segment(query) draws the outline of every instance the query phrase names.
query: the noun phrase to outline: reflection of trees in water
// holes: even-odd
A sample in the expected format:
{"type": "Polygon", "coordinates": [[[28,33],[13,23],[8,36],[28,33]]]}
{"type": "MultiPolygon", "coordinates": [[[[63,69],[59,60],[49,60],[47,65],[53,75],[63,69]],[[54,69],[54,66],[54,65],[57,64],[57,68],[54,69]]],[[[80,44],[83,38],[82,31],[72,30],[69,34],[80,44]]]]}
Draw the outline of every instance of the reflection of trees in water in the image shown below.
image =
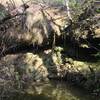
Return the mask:
{"type": "MultiPolygon", "coordinates": [[[[91,96],[86,93],[81,91],[80,89],[76,89],[73,87],[67,84],[67,85],[63,83],[56,82],[54,83],[49,84],[51,83],[44,84],[46,83],[44,83],[39,85],[39,84],[36,85],[35,83],[34,86],[30,87],[30,89],[26,92],[28,93],[24,95],[20,94],[17,96],[16,100],[19,100],[23,98],[24,100],[28,100],[26,99],[31,100],[31,99],[33,100],[35,97],[35,100],[95,100],[91,98],[91,96]]],[[[13,98],[14,100],[16,99],[14,98],[13,98]]]]}

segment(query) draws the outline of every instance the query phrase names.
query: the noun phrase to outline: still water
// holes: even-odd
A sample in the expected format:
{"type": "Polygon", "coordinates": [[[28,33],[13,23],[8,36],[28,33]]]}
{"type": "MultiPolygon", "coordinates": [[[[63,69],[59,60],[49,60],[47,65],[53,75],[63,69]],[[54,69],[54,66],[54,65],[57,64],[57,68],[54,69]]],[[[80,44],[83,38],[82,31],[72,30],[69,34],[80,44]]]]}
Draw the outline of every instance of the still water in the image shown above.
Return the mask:
{"type": "Polygon", "coordinates": [[[32,86],[28,89],[26,94],[19,94],[21,93],[14,95],[16,96],[13,96],[6,100],[100,100],[100,99],[92,96],[85,92],[85,90],[83,93],[82,89],[78,89],[74,87],[69,85],[70,84],[66,84],[62,82],[48,82],[50,83],[45,83],[37,84],[36,86],[36,84],[32,86]]]}
{"type": "MultiPolygon", "coordinates": [[[[26,93],[18,93],[13,96],[8,97],[10,98],[4,99],[2,100],[100,100],[100,97],[94,97],[91,93],[91,95],[87,92],[82,89],[72,86],[70,84],[59,81],[51,81],[47,83],[42,83],[34,84],[30,86],[29,87],[26,91],[26,93]]],[[[95,67],[93,68],[97,68],[95,69],[100,70],[100,59],[98,62],[91,63],[87,63],[90,65],[95,67]]]]}

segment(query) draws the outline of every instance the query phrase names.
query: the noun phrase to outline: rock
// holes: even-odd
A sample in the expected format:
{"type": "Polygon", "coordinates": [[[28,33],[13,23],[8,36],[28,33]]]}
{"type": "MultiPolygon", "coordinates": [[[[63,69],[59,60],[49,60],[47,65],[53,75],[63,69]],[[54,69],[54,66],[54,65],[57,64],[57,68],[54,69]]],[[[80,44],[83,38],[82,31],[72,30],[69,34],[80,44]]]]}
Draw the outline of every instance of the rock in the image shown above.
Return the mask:
{"type": "Polygon", "coordinates": [[[100,38],[100,28],[99,28],[95,30],[95,36],[93,37],[97,38],[100,38]]]}
{"type": "Polygon", "coordinates": [[[13,74],[17,72],[22,80],[26,81],[27,80],[33,80],[38,81],[47,80],[48,76],[50,77],[51,76],[57,77],[61,75],[62,75],[62,73],[66,71],[68,66],[68,65],[65,66],[61,63],[63,62],[59,62],[58,61],[57,59],[61,60],[61,56],[60,54],[59,58],[56,57],[59,57],[55,54],[52,55],[52,51],[49,50],[48,54],[47,52],[45,53],[41,53],[38,55],[31,53],[22,54],[8,55],[2,58],[1,59],[0,66],[2,69],[4,65],[6,68],[10,68],[10,70],[8,70],[8,73],[13,74]]]}
{"type": "MultiPolygon", "coordinates": [[[[57,36],[61,36],[62,34],[60,30],[62,26],[63,28],[68,22],[68,18],[67,16],[65,7],[63,5],[61,6],[57,6],[56,8],[56,5],[52,7],[48,8],[45,4],[43,9],[39,4],[31,4],[29,8],[25,11],[26,14],[21,17],[21,16],[14,17],[13,19],[5,21],[0,27],[1,27],[5,28],[2,30],[4,31],[0,30],[1,33],[0,38],[0,43],[4,42],[2,43],[4,44],[3,47],[5,45],[6,48],[12,47],[12,45],[20,45],[25,44],[29,45],[31,44],[36,45],[34,44],[41,45],[46,44],[46,45],[52,42],[53,36],[55,32],[57,36]],[[38,9],[41,8],[42,10],[38,9]]],[[[21,12],[17,12],[18,15],[21,12]]],[[[18,8],[14,9],[15,10],[18,8]]]]}
{"type": "Polygon", "coordinates": [[[56,6],[47,7],[47,4],[46,6],[45,4],[43,9],[38,3],[37,5],[35,4],[31,5],[26,11],[27,15],[26,18],[26,25],[28,29],[31,33],[33,36],[33,42],[38,43],[36,44],[41,44],[45,41],[43,40],[47,40],[53,33],[54,32],[59,36],[61,35],[60,28],[64,26],[67,22],[68,19],[67,14],[65,8],[60,6],[56,7],[56,6]]]}
{"type": "Polygon", "coordinates": [[[74,61],[74,65],[77,69],[81,71],[84,70],[88,70],[88,65],[86,63],[79,61],[74,61]]]}

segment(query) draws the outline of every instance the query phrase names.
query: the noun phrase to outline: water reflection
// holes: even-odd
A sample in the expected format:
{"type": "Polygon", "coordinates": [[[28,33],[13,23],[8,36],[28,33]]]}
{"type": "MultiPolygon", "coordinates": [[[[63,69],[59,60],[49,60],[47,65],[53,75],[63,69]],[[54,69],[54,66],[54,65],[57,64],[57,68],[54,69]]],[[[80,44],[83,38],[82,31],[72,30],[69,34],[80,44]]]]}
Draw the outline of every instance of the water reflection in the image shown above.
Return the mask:
{"type": "Polygon", "coordinates": [[[25,94],[16,94],[15,96],[11,97],[8,99],[5,100],[98,100],[98,98],[95,98],[89,95],[88,93],[81,91],[81,89],[77,89],[67,84],[67,86],[65,83],[61,82],[52,82],[54,83],[43,84],[45,83],[41,84],[37,84],[36,86],[36,84],[32,86],[27,89],[27,93],[25,94]]]}

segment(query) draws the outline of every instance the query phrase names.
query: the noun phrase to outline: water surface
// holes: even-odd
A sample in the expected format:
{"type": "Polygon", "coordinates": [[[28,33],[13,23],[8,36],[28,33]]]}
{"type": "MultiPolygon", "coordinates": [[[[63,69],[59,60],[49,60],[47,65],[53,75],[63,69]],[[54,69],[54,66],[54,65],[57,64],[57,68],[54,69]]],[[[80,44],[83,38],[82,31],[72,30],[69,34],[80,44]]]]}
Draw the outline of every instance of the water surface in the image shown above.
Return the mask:
{"type": "Polygon", "coordinates": [[[94,97],[90,95],[86,92],[84,91],[83,93],[82,89],[76,88],[68,84],[66,84],[62,82],[51,82],[49,83],[43,83],[35,85],[32,86],[28,89],[26,94],[16,94],[8,99],[6,100],[99,100],[99,99],[94,97]]]}

